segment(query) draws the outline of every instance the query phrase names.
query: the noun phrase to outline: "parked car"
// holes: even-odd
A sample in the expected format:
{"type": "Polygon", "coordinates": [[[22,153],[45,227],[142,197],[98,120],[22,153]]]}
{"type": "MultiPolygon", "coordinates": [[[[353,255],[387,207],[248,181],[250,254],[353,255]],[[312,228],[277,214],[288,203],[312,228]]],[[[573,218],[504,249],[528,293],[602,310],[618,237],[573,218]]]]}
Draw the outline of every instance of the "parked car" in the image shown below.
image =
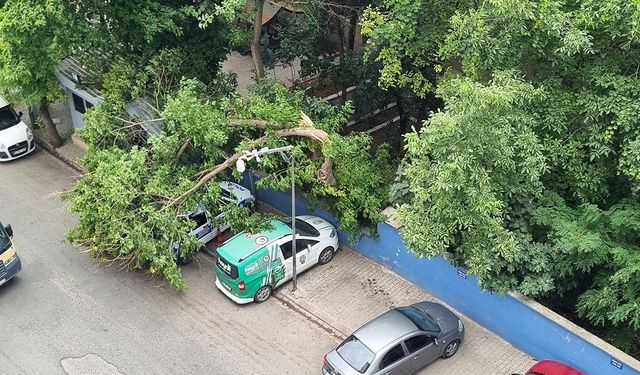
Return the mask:
{"type": "MultiPolygon", "coordinates": [[[[236,303],[243,304],[254,301],[260,303],[266,301],[271,295],[273,290],[293,277],[293,233],[290,219],[288,220],[271,220],[271,229],[255,234],[242,232],[231,238],[216,250],[216,287],[236,303]]],[[[302,273],[316,264],[325,264],[331,261],[338,248],[337,230],[327,221],[318,217],[305,215],[296,217],[296,263],[297,273],[302,273]]]]}
{"type": "Polygon", "coordinates": [[[21,261],[17,254],[11,238],[13,237],[13,231],[10,225],[3,226],[0,222],[0,286],[9,281],[21,271],[21,261]]]}
{"type": "Polygon", "coordinates": [[[26,155],[35,150],[35,143],[33,139],[33,135],[29,127],[21,120],[22,112],[16,113],[12,106],[0,95],[0,162],[9,161],[26,155]]]}
{"type": "Polygon", "coordinates": [[[410,306],[393,308],[370,321],[357,330],[333,350],[323,357],[322,375],[352,375],[413,374],[440,357],[449,358],[455,355],[464,338],[464,326],[460,318],[444,306],[434,302],[423,301],[410,306]]]}
{"type": "MultiPolygon", "coordinates": [[[[224,219],[224,213],[220,213],[214,217],[203,204],[198,204],[195,210],[189,214],[180,216],[179,219],[190,220],[193,224],[193,229],[188,233],[193,236],[204,245],[229,228],[224,219]]],[[[234,204],[238,206],[250,206],[254,204],[255,198],[250,191],[237,183],[227,181],[223,181],[218,183],[221,189],[220,200],[222,204],[234,204]]],[[[180,243],[176,242],[173,246],[173,253],[178,257],[180,247],[180,243]]],[[[178,258],[179,263],[188,263],[189,259],[184,259],[178,258]]]]}
{"type": "MultiPolygon", "coordinates": [[[[584,373],[566,364],[559,361],[551,360],[542,360],[535,364],[525,375],[585,375],[584,373]]],[[[515,373],[511,375],[521,375],[515,373]]]]}

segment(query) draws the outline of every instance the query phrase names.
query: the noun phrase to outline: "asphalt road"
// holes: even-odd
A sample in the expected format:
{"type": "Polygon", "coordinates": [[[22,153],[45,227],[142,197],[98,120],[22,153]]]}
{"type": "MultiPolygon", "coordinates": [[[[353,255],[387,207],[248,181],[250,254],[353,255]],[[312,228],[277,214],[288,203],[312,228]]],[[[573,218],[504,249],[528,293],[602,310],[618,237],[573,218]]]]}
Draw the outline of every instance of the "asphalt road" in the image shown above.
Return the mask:
{"type": "Polygon", "coordinates": [[[337,343],[330,335],[272,298],[265,303],[237,306],[215,289],[212,260],[201,254],[200,264],[189,265],[182,269],[190,288],[181,294],[142,272],[125,272],[112,265],[98,264],[80,248],[70,245],[63,237],[78,219],[66,211],[68,204],[60,201],[56,194],[71,187],[76,172],[43,150],[13,162],[0,164],[0,220],[13,226],[15,243],[23,264],[23,271],[0,289],[0,373],[5,375],[22,374],[110,374],[319,374],[322,355],[337,343]]]}

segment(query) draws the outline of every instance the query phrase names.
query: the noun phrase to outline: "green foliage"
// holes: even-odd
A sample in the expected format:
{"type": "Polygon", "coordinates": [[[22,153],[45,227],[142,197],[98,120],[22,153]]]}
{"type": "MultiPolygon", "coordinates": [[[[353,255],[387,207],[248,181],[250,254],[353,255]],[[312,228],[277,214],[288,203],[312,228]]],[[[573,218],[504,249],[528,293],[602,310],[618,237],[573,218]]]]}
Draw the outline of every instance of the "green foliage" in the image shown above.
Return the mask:
{"type": "Polygon", "coordinates": [[[407,134],[407,150],[403,172],[409,184],[412,197],[411,202],[400,206],[399,213],[405,225],[403,237],[409,248],[424,256],[433,256],[450,250],[454,261],[467,265],[470,272],[480,276],[489,286],[524,249],[519,246],[516,235],[502,224],[507,217],[507,200],[516,200],[538,195],[541,190],[540,178],[546,167],[541,143],[531,129],[536,120],[526,110],[540,100],[540,91],[507,73],[501,73],[487,86],[465,79],[451,79],[437,89],[447,103],[446,111],[434,114],[422,131],[407,134]]]}
{"type": "MultiPolygon", "coordinates": [[[[171,251],[173,244],[180,243],[181,258],[188,260],[199,247],[197,241],[187,235],[190,229],[188,221],[177,220],[201,203],[214,213],[224,211],[233,230],[259,231],[268,216],[249,212],[246,208],[222,206],[218,199],[220,192],[217,181],[228,178],[223,172],[181,201],[175,200],[195,185],[197,176],[221,163],[237,151],[255,147],[254,140],[266,136],[264,145],[274,147],[290,144],[295,146],[297,188],[300,194],[328,197],[328,205],[340,220],[342,229],[358,230],[358,219],[378,220],[387,194],[384,183],[388,157],[383,150],[371,158],[367,153],[372,146],[368,136],[342,137],[336,133],[349,114],[349,106],[339,109],[318,100],[306,97],[300,92],[291,92],[281,85],[266,80],[259,85],[251,96],[241,99],[225,91],[210,96],[212,91],[192,80],[182,80],[179,90],[158,101],[166,126],[160,135],[131,138],[132,126],[124,113],[125,104],[133,93],[125,89],[152,88],[159,81],[154,70],[147,70],[141,76],[133,69],[124,65],[106,79],[105,103],[92,109],[86,117],[86,127],[83,134],[90,148],[82,162],[89,171],[66,196],[72,200],[71,210],[81,216],[79,226],[69,233],[70,240],[91,247],[93,255],[100,259],[121,260],[132,269],[143,268],[163,277],[176,289],[186,287],[171,251]],[[329,133],[331,138],[326,144],[304,137],[281,138],[273,133],[279,130],[299,127],[301,109],[315,120],[314,126],[329,133]],[[333,158],[333,174],[337,182],[335,187],[318,181],[317,175],[325,157],[333,158]],[[231,125],[231,120],[267,120],[268,126],[253,126],[251,122],[231,125]],[[137,77],[136,84],[126,86],[124,77],[137,77]]],[[[269,155],[255,166],[267,175],[259,181],[259,186],[290,190],[289,164],[278,155],[269,155]]]]}
{"type": "MultiPolygon", "coordinates": [[[[437,91],[446,103],[445,112],[433,114],[423,131],[408,135],[407,156],[403,174],[413,201],[400,206],[406,222],[403,238],[421,255],[445,254],[480,276],[485,287],[502,291],[515,288],[531,296],[578,295],[577,312],[593,323],[626,328],[629,332],[638,331],[638,237],[638,158],[640,82],[636,71],[640,57],[637,4],[617,0],[576,2],[553,0],[549,1],[490,1],[469,9],[460,9],[451,17],[446,38],[436,46],[441,59],[452,63],[463,77],[454,77],[452,68],[443,76],[437,91]]],[[[371,24],[396,17],[408,6],[394,3],[389,14],[371,13],[371,24]]],[[[397,63],[397,58],[389,62],[392,77],[411,77],[413,69],[397,63]]],[[[407,31],[387,28],[384,43],[373,42],[382,47],[407,31]]],[[[375,36],[383,31],[374,28],[365,30],[375,36]]],[[[388,81],[401,86],[400,78],[388,81]]]]}
{"type": "Polygon", "coordinates": [[[366,9],[362,17],[362,34],[367,37],[367,53],[382,65],[379,82],[384,88],[395,87],[412,89],[417,96],[424,97],[433,90],[442,68],[442,63],[437,52],[447,33],[449,17],[457,10],[467,9],[471,2],[467,1],[453,2],[438,0],[404,1],[384,0],[379,7],[366,9]]]}
{"type": "Polygon", "coordinates": [[[68,12],[63,1],[53,0],[39,1],[9,0],[0,9],[0,91],[11,100],[19,103],[32,105],[54,101],[62,96],[55,74],[61,60],[69,50],[74,26],[67,17],[68,12]]]}

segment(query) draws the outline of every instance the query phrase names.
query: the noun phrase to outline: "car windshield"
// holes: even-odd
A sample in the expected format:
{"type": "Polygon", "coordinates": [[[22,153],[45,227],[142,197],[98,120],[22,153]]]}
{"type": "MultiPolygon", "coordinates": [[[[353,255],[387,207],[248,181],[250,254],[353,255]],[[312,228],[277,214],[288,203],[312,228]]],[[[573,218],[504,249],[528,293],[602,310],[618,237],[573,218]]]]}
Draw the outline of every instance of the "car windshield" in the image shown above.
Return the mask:
{"type": "Polygon", "coordinates": [[[20,119],[19,118],[11,106],[8,105],[4,107],[0,107],[0,130],[4,130],[19,123],[20,119]]]}
{"type": "Polygon", "coordinates": [[[0,254],[7,250],[11,244],[10,239],[10,238],[4,229],[4,228],[0,222],[0,254]]]}
{"type": "MultiPolygon", "coordinates": [[[[296,219],[296,233],[305,236],[314,237],[318,237],[320,234],[313,226],[304,221],[300,219],[296,219]]],[[[288,218],[283,220],[290,228],[291,226],[291,218],[288,218]]]]}
{"type": "Polygon", "coordinates": [[[434,318],[422,311],[414,307],[400,307],[395,310],[402,314],[417,326],[420,330],[428,332],[439,332],[440,329],[434,318]]]}
{"type": "Polygon", "coordinates": [[[374,358],[374,353],[366,346],[354,336],[350,336],[335,350],[345,362],[360,373],[364,373],[370,365],[374,358]]]}

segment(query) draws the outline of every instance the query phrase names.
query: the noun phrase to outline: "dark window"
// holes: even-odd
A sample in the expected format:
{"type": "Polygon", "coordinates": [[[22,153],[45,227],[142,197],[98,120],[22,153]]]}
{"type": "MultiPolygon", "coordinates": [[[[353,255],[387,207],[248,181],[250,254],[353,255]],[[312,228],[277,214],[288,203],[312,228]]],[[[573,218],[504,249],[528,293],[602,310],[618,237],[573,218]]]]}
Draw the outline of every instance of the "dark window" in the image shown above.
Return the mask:
{"type": "Polygon", "coordinates": [[[440,329],[434,319],[424,312],[416,308],[412,307],[400,307],[395,310],[402,314],[417,326],[420,330],[428,332],[440,332],[440,329]]]}
{"type": "Polygon", "coordinates": [[[6,129],[14,125],[19,123],[19,118],[11,106],[0,107],[0,130],[6,129]]]}
{"type": "Polygon", "coordinates": [[[380,368],[381,370],[398,361],[405,357],[404,352],[400,344],[390,349],[385,355],[382,359],[380,364],[380,368]]]}
{"type": "Polygon", "coordinates": [[[293,250],[292,247],[292,241],[288,241],[285,243],[280,245],[280,246],[284,259],[288,259],[291,258],[293,250]]]}
{"type": "MultiPolygon", "coordinates": [[[[296,233],[304,236],[313,237],[318,237],[320,234],[313,226],[304,221],[300,219],[296,219],[296,233]]],[[[291,226],[291,219],[289,218],[284,220],[283,220],[290,228],[291,226]]]]}
{"type": "Polygon", "coordinates": [[[432,342],[433,342],[434,339],[425,335],[419,335],[417,336],[416,336],[406,340],[405,343],[406,347],[410,354],[414,353],[419,350],[423,348],[432,342]]]}
{"type": "Polygon", "coordinates": [[[234,280],[238,278],[238,271],[237,267],[229,262],[218,254],[216,254],[217,256],[216,264],[217,268],[221,270],[223,273],[229,277],[234,280]]]}
{"type": "Polygon", "coordinates": [[[299,250],[306,249],[308,245],[311,245],[312,247],[320,241],[305,239],[298,239],[296,240],[296,244],[297,250],[299,250]]]}
{"type": "Polygon", "coordinates": [[[85,105],[87,110],[93,107],[93,104],[87,101],[85,101],[85,105]]]}
{"type": "Polygon", "coordinates": [[[76,111],[82,114],[84,114],[86,111],[85,103],[84,99],[74,93],[72,95],[73,99],[74,107],[76,111]]]}
{"type": "Polygon", "coordinates": [[[190,219],[195,222],[195,228],[198,228],[206,224],[207,222],[207,218],[205,213],[203,212],[200,213],[196,215],[190,215],[190,219]]]}

